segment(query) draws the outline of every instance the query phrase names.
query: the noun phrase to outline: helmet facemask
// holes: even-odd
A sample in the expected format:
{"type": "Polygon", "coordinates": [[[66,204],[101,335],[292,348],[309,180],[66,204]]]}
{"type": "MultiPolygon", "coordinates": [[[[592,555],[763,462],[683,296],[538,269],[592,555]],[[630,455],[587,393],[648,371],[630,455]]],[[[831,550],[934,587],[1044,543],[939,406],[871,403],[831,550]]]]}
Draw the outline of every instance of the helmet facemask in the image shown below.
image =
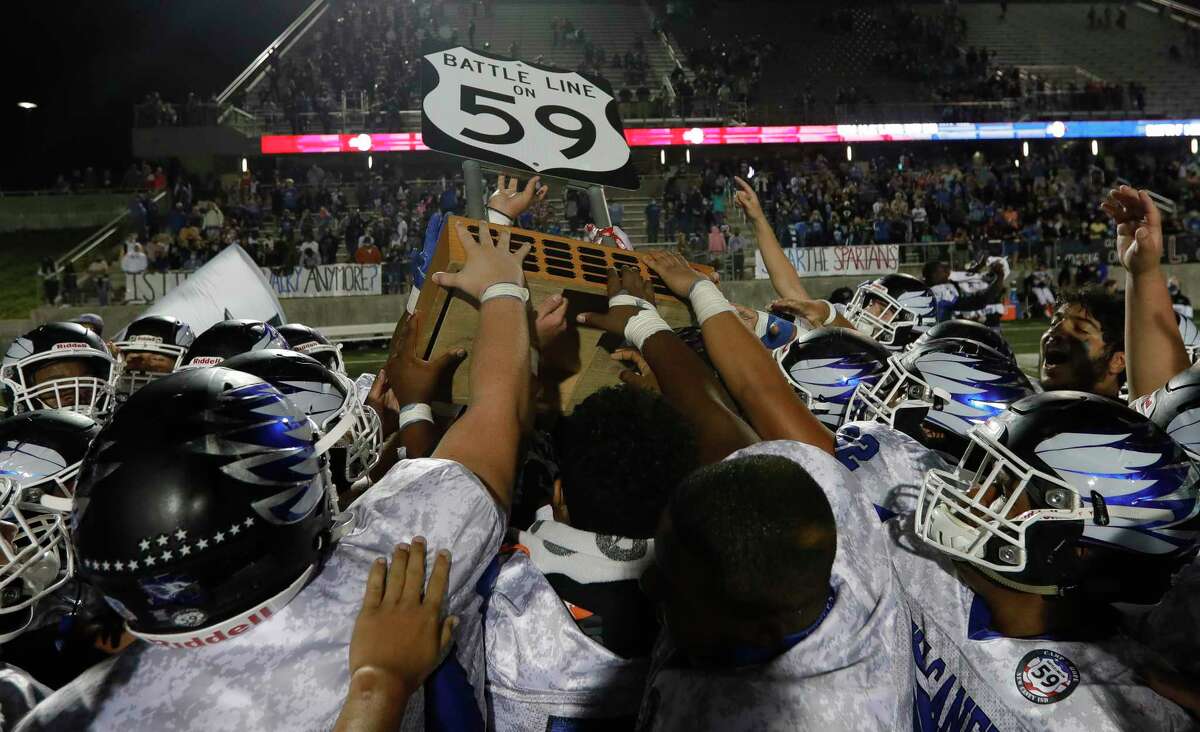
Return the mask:
{"type": "Polygon", "coordinates": [[[903,339],[899,337],[902,332],[907,333],[918,323],[918,316],[890,295],[885,288],[874,283],[865,283],[858,288],[844,315],[858,331],[874,339],[880,344],[891,347],[897,347],[903,339]],[[870,311],[871,306],[877,303],[882,303],[883,309],[877,313],[870,311]]]}
{"type": "Polygon", "coordinates": [[[159,337],[135,336],[128,340],[113,344],[118,352],[118,361],[121,365],[121,372],[116,385],[117,394],[126,397],[152,382],[177,370],[181,365],[186,351],[184,347],[160,342],[159,337]],[[141,353],[154,354],[164,356],[171,360],[170,370],[165,371],[151,371],[143,369],[132,369],[128,364],[129,357],[141,353]]]}
{"type": "Polygon", "coordinates": [[[115,385],[120,375],[120,365],[109,356],[90,349],[67,349],[32,355],[6,367],[0,378],[11,393],[13,414],[17,414],[45,409],[61,409],[79,413],[101,422],[110,415],[115,403],[115,385]],[[89,365],[95,375],[51,378],[37,384],[33,384],[33,374],[41,367],[62,360],[79,360],[89,365]]]}
{"type": "Polygon", "coordinates": [[[340,344],[328,344],[314,341],[292,347],[296,351],[314,358],[327,368],[339,374],[347,374],[340,344]]]}
{"type": "Polygon", "coordinates": [[[10,479],[0,477],[0,643],[7,642],[25,630],[32,621],[35,603],[60,587],[74,574],[74,557],[63,516],[55,513],[33,513],[22,509],[20,499],[21,492],[10,479]]]}
{"type": "Polygon", "coordinates": [[[971,429],[969,446],[955,471],[930,470],[919,494],[916,510],[916,532],[922,540],[958,560],[968,562],[999,583],[1021,591],[1037,594],[1058,594],[1079,579],[1077,548],[1087,522],[1105,525],[1113,519],[1099,492],[1085,500],[1070,483],[1031,466],[994,439],[994,422],[971,429]]]}
{"type": "Polygon", "coordinates": [[[916,439],[921,438],[920,425],[931,409],[935,409],[950,399],[949,393],[932,387],[919,376],[907,371],[897,357],[888,360],[888,370],[873,384],[860,385],[851,398],[847,411],[849,421],[876,421],[892,427],[916,439]]]}

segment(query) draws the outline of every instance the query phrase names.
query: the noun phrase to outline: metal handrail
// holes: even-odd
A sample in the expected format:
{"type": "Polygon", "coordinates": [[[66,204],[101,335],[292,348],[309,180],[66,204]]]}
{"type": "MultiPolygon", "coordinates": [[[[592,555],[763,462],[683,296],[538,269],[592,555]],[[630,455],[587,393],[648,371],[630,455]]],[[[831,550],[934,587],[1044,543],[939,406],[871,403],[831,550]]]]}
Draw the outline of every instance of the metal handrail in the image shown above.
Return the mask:
{"type": "MultiPolygon", "coordinates": [[[[66,262],[74,263],[88,254],[116,233],[120,225],[129,214],[127,209],[116,216],[94,233],[85,239],[70,250],[55,260],[56,271],[60,271],[66,262]]],[[[157,204],[167,196],[166,191],[160,191],[150,199],[157,204]]]]}
{"type": "Polygon", "coordinates": [[[315,0],[295,20],[244,69],[217,97],[218,103],[223,105],[229,102],[232,98],[251,77],[256,77],[246,85],[247,90],[253,87],[262,76],[261,68],[268,58],[277,52],[280,57],[286,54],[294,44],[329,7],[328,0],[315,0]]]}

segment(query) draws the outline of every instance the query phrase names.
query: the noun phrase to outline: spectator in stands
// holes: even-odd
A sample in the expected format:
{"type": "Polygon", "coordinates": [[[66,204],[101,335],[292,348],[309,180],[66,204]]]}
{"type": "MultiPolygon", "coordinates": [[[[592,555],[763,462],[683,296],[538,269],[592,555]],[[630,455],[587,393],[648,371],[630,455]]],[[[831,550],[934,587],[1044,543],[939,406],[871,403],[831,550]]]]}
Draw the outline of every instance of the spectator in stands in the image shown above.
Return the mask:
{"type": "Polygon", "coordinates": [[[123,256],[121,260],[121,269],[126,274],[138,274],[147,270],[148,266],[148,259],[143,246],[139,243],[135,242],[132,249],[128,250],[123,256]]]}
{"type": "Polygon", "coordinates": [[[733,260],[733,269],[734,279],[742,279],[745,263],[745,241],[740,235],[740,229],[732,228],[732,235],[728,240],[727,244],[733,260]]]}
{"type": "Polygon", "coordinates": [[[367,236],[366,241],[359,246],[355,254],[355,262],[359,264],[380,264],[382,261],[382,253],[371,238],[367,236]]]}
{"type": "Polygon", "coordinates": [[[321,260],[319,254],[315,247],[301,250],[300,266],[307,269],[311,269],[321,265],[321,260]]]}
{"type": "Polygon", "coordinates": [[[89,265],[87,269],[88,276],[95,288],[98,304],[106,307],[109,303],[110,284],[109,265],[102,252],[89,265]]]}
{"type": "Polygon", "coordinates": [[[63,262],[61,270],[61,286],[64,305],[76,305],[79,301],[79,295],[77,275],[75,271],[73,263],[68,259],[63,262]]]}
{"type": "Polygon", "coordinates": [[[623,222],[624,208],[622,203],[618,200],[614,200],[612,203],[608,204],[608,208],[610,223],[615,226],[623,226],[623,222]]]}
{"type": "Polygon", "coordinates": [[[220,235],[223,226],[225,218],[223,213],[215,201],[209,201],[201,204],[201,210],[203,217],[204,237],[209,238],[220,235]]]}
{"type": "Polygon", "coordinates": [[[651,198],[645,208],[645,214],[647,237],[647,242],[658,242],[658,237],[661,211],[661,207],[656,198],[651,198]]]}
{"type": "Polygon", "coordinates": [[[42,261],[39,266],[38,273],[42,280],[43,286],[43,296],[44,300],[47,305],[54,305],[58,299],[59,289],[58,271],[53,259],[47,255],[42,261]]]}
{"type": "Polygon", "coordinates": [[[708,235],[708,252],[713,266],[719,269],[722,255],[726,252],[727,247],[727,243],[724,236],[716,225],[712,225],[708,235]]]}

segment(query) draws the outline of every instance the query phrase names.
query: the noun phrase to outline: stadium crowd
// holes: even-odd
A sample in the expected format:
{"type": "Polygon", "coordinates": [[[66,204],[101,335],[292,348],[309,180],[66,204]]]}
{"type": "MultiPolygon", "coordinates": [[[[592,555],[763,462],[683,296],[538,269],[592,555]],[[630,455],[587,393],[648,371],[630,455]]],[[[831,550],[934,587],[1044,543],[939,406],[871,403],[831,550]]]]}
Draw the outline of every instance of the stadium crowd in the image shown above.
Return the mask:
{"type": "MultiPolygon", "coordinates": [[[[41,325],[11,343],[0,367],[9,416],[0,422],[0,689],[4,727],[19,729],[558,729],[597,724],[626,729],[860,729],[940,728],[1101,730],[1194,728],[1200,707],[1195,622],[1200,513],[1200,435],[1193,427],[1200,404],[1200,332],[1177,312],[1162,270],[1163,220],[1149,193],[1124,186],[1100,194],[1127,275],[1124,297],[1092,287],[1061,293],[1041,341],[1037,377],[1031,382],[996,329],[960,318],[986,308],[1009,275],[1003,256],[968,274],[934,263],[922,279],[893,273],[861,285],[844,306],[813,298],[787,259],[755,186],[737,176],[734,201],[754,228],[778,299],[763,313],[729,303],[712,279],[673,252],[640,256],[697,324],[672,329],[640,269],[609,270],[606,306],[581,313],[571,291],[532,304],[522,264],[532,244],[516,246],[507,229],[457,227],[467,260],[457,272],[428,272],[443,213],[435,210],[411,270],[417,293],[445,287],[478,307],[466,409],[437,410],[442,384],[468,357],[461,348],[424,355],[419,294],[397,324],[385,368],[351,381],[337,345],[304,325],[223,319],[197,333],[171,313],[146,314],[107,342],[99,318],[41,325]],[[597,390],[564,415],[559,389],[579,371],[577,328],[598,330],[622,341],[620,385],[597,390]]],[[[547,196],[544,185],[501,180],[487,202],[490,224],[512,225],[547,196]]]]}

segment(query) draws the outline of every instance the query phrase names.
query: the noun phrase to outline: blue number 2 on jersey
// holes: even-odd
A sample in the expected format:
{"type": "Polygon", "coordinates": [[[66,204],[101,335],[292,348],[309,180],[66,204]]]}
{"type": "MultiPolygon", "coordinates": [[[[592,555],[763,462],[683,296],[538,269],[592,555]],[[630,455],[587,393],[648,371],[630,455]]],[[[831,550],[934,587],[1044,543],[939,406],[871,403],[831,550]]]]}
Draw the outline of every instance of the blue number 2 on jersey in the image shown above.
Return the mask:
{"type": "Polygon", "coordinates": [[[851,471],[857,470],[863,462],[869,461],[877,455],[880,449],[880,445],[876,438],[868,434],[863,434],[858,427],[851,425],[842,428],[837,435],[837,446],[835,452],[835,458],[851,471]]]}

